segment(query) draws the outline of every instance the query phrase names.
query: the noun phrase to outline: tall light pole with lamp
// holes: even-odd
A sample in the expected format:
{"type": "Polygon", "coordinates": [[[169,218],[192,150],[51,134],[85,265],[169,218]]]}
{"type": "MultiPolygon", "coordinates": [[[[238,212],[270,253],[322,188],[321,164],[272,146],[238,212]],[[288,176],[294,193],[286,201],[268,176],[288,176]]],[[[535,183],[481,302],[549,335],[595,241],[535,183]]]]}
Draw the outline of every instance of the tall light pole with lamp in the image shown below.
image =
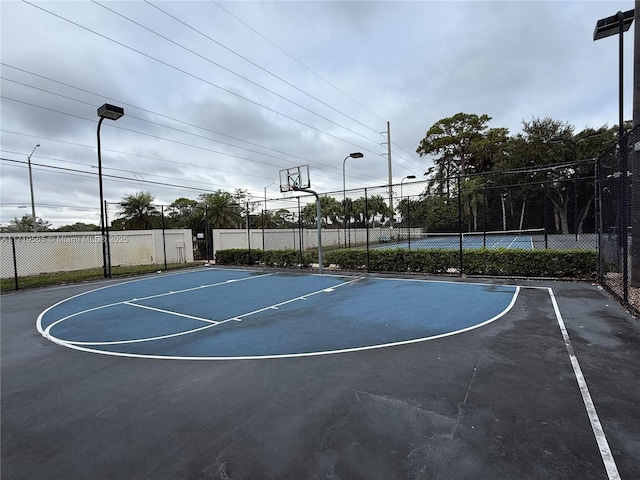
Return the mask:
{"type": "Polygon", "coordinates": [[[628,30],[633,22],[635,11],[631,10],[625,12],[619,11],[615,15],[601,19],[597,21],[593,36],[594,41],[618,34],[619,40],[619,116],[618,137],[621,171],[621,221],[619,234],[622,252],[623,286],[623,302],[628,303],[628,234],[627,227],[628,223],[627,192],[628,173],[626,139],[624,135],[624,105],[623,88],[624,84],[623,77],[623,60],[624,32],[628,30]]]}
{"type": "Polygon", "coordinates": [[[108,234],[106,234],[105,209],[103,194],[101,151],[100,132],[102,121],[106,118],[115,121],[124,115],[124,108],[105,103],[97,109],[97,114],[100,118],[97,127],[97,143],[99,184],[101,233],[103,260],[103,273],[105,278],[111,278],[110,263],[110,255],[108,243],[108,234]]]}
{"type": "Polygon", "coordinates": [[[37,222],[35,210],[34,192],[32,176],[31,157],[37,148],[41,146],[38,143],[33,149],[31,153],[28,157],[28,162],[29,180],[30,184],[31,204],[32,213],[33,227],[33,232],[37,232],[37,222]]]}
{"type": "Polygon", "coordinates": [[[346,231],[347,227],[346,204],[346,189],[345,170],[346,160],[349,158],[363,158],[364,154],[360,152],[354,152],[347,155],[343,161],[343,220],[345,236],[345,248],[347,248],[347,238],[346,231]]]}

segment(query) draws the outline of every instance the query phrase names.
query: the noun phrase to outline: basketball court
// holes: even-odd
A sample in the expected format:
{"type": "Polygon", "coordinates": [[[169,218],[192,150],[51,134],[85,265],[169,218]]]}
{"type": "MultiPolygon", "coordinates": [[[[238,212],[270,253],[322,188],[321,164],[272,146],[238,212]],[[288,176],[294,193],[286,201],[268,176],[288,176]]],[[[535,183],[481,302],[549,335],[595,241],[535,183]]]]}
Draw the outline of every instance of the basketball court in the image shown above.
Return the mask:
{"type": "Polygon", "coordinates": [[[204,267],[179,273],[20,292],[2,295],[2,478],[96,478],[326,479],[487,478],[639,478],[640,332],[639,323],[594,285],[579,283],[447,279],[410,276],[321,275],[304,272],[204,267]]]}

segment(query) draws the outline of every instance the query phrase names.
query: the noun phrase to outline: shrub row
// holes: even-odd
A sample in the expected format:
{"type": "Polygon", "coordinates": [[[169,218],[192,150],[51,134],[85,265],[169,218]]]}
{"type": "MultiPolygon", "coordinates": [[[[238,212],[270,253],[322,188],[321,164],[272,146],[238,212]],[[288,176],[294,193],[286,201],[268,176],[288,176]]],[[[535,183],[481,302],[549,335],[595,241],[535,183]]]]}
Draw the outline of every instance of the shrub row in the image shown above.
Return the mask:
{"type": "Polygon", "coordinates": [[[289,249],[287,250],[270,250],[266,251],[260,250],[234,249],[216,250],[215,260],[216,264],[244,266],[261,265],[272,267],[287,268],[308,268],[313,261],[314,257],[317,259],[317,254],[312,251],[303,252],[302,259],[298,250],[289,249]]]}
{"type": "MultiPolygon", "coordinates": [[[[591,279],[597,276],[597,255],[596,251],[564,250],[514,250],[508,249],[486,250],[464,250],[462,261],[464,270],[460,273],[460,255],[458,250],[416,250],[396,249],[370,250],[367,263],[367,251],[362,249],[328,251],[324,254],[323,261],[324,266],[334,265],[338,268],[346,270],[367,270],[373,272],[410,272],[428,274],[461,274],[487,276],[507,276],[591,279]]],[[[216,263],[226,265],[260,265],[287,268],[305,268],[317,260],[317,250],[304,251],[302,263],[299,251],[293,250],[267,251],[257,250],[234,249],[217,251],[216,256],[216,263]]]]}

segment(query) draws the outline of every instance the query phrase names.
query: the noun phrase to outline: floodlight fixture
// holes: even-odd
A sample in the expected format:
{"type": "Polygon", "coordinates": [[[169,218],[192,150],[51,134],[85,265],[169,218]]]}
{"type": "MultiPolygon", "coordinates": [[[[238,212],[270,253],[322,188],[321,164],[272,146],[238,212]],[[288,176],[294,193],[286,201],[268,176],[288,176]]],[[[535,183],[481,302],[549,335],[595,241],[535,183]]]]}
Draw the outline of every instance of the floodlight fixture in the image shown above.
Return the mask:
{"type": "Polygon", "coordinates": [[[117,120],[124,115],[124,109],[121,107],[105,103],[105,104],[98,108],[97,113],[99,117],[103,118],[107,118],[111,120],[117,120]]]}
{"type": "MultiPolygon", "coordinates": [[[[594,41],[610,36],[618,34],[620,31],[620,14],[615,15],[598,20],[594,31],[593,38],[594,41]]],[[[634,19],[634,9],[622,13],[622,31],[625,32],[629,29],[634,19]]]]}

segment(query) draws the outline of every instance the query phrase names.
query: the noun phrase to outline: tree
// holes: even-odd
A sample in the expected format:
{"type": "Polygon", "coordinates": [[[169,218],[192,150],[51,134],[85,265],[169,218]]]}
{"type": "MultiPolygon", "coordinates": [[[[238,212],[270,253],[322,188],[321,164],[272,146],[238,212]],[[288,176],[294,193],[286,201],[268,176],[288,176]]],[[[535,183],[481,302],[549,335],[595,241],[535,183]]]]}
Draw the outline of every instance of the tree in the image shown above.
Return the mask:
{"type": "Polygon", "coordinates": [[[484,201],[483,180],[481,176],[474,176],[461,179],[460,186],[461,192],[458,193],[462,196],[462,202],[463,208],[466,214],[466,218],[468,223],[467,231],[478,231],[478,207],[482,205],[484,201]]]}
{"type": "Polygon", "coordinates": [[[243,220],[242,216],[243,208],[238,202],[238,197],[226,191],[219,189],[212,193],[201,194],[198,198],[199,204],[207,209],[210,228],[243,228],[243,220]]]}
{"type": "Polygon", "coordinates": [[[71,224],[62,226],[55,229],[55,231],[60,232],[76,232],[95,231],[100,231],[100,226],[92,224],[89,224],[81,222],[76,222],[75,224],[71,224]]]}
{"type": "MultiPolygon", "coordinates": [[[[450,178],[456,175],[464,175],[478,170],[477,166],[481,165],[479,154],[484,146],[483,141],[485,133],[488,128],[487,123],[492,119],[487,115],[481,115],[458,113],[453,116],[442,119],[429,128],[425,136],[420,142],[416,152],[422,157],[428,155],[437,156],[434,160],[434,167],[429,168],[427,173],[433,176],[431,180],[437,186],[437,191],[441,193],[445,191],[450,194],[450,178]]],[[[497,136],[501,132],[496,132],[491,136],[497,136]]]]}
{"type": "MultiPolygon", "coordinates": [[[[325,196],[321,196],[320,200],[322,219],[322,224],[324,228],[329,228],[329,226],[336,228],[341,224],[343,212],[343,208],[341,203],[333,197],[325,196]]],[[[308,225],[314,226],[317,225],[317,206],[315,201],[306,205],[302,211],[302,217],[304,222],[308,225]]]]}
{"type": "Polygon", "coordinates": [[[136,192],[138,193],[124,196],[120,203],[120,209],[117,220],[122,220],[122,228],[125,230],[135,230],[159,228],[162,222],[161,215],[157,208],[151,204],[155,198],[148,192],[136,192]]]}
{"type": "Polygon", "coordinates": [[[203,210],[198,208],[198,202],[196,201],[182,197],[175,200],[167,207],[168,228],[189,228],[196,232],[203,216],[203,210]]]}
{"type": "MultiPolygon", "coordinates": [[[[33,217],[29,214],[25,214],[21,219],[15,218],[9,221],[9,224],[5,226],[0,226],[0,232],[4,233],[33,232],[33,217]]],[[[37,218],[36,227],[38,232],[49,231],[51,230],[51,223],[40,218],[37,218]]]]}
{"type": "MultiPolygon", "coordinates": [[[[593,204],[593,181],[584,182],[579,179],[593,177],[596,157],[616,140],[606,126],[597,130],[587,129],[574,135],[574,127],[567,123],[547,117],[523,121],[523,131],[510,140],[508,152],[496,165],[496,170],[523,170],[508,176],[508,180],[519,185],[510,187],[507,196],[503,197],[503,217],[506,217],[505,207],[510,205],[512,211],[520,211],[518,228],[522,228],[522,221],[528,199],[542,187],[546,198],[552,207],[556,231],[566,234],[573,230],[577,233],[593,204]],[[570,219],[570,204],[575,212],[579,212],[577,223],[571,230],[570,219]],[[513,210],[513,202],[520,203],[520,207],[513,210]],[[578,194],[579,187],[583,194],[578,194]]],[[[507,176],[497,176],[492,179],[503,184],[507,176]]]]}

